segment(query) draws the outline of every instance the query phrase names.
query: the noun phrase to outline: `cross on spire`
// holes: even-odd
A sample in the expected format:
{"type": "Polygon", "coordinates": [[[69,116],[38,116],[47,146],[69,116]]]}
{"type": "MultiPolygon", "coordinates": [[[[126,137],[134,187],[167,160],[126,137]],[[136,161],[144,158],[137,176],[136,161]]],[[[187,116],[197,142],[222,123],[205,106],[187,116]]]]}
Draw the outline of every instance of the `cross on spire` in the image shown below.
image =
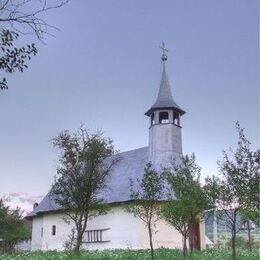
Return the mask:
{"type": "Polygon", "coordinates": [[[164,63],[168,58],[166,54],[167,51],[168,53],[168,49],[165,48],[165,44],[166,43],[162,42],[162,46],[159,46],[160,49],[162,49],[162,58],[161,58],[164,63]]]}

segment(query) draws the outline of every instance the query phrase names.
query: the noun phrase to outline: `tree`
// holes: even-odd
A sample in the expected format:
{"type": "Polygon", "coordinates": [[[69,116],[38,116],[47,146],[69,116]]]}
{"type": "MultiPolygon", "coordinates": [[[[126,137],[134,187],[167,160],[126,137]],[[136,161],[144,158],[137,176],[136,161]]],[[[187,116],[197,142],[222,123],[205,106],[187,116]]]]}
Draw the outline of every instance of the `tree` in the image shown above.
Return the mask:
{"type": "MultiPolygon", "coordinates": [[[[250,151],[250,143],[245,136],[244,129],[240,127],[238,121],[236,125],[238,133],[238,146],[236,151],[230,150],[232,157],[229,156],[226,151],[223,151],[223,160],[218,161],[218,165],[220,173],[220,178],[215,177],[213,178],[207,178],[207,187],[208,193],[212,201],[225,219],[227,226],[231,232],[231,237],[232,259],[236,259],[236,234],[240,231],[242,222],[245,221],[245,218],[257,221],[259,220],[259,188],[260,168],[259,151],[250,151]]],[[[251,244],[249,240],[249,245],[251,244]]]]}
{"type": "Polygon", "coordinates": [[[67,218],[73,222],[75,226],[75,236],[72,242],[74,251],[78,253],[84,240],[84,233],[86,229],[89,218],[98,216],[98,215],[107,213],[104,199],[99,196],[100,191],[106,189],[106,182],[110,174],[112,168],[119,159],[118,157],[107,158],[115,153],[112,140],[104,137],[101,132],[91,133],[81,126],[76,133],[70,135],[69,131],[63,131],[58,136],[53,139],[53,145],[61,151],[56,179],[52,187],[51,194],[53,194],[57,203],[62,207],[67,218]]]}
{"type": "Polygon", "coordinates": [[[8,206],[7,207],[6,202],[4,199],[0,199],[0,251],[8,252],[13,251],[16,244],[21,241],[28,240],[30,239],[31,232],[23,218],[22,213],[23,213],[19,207],[12,209],[8,206]]]}
{"type": "Polygon", "coordinates": [[[209,209],[209,202],[203,189],[200,183],[200,177],[201,169],[196,163],[194,154],[190,156],[186,155],[181,159],[180,163],[173,162],[172,167],[165,170],[165,172],[170,190],[170,195],[168,201],[163,204],[161,210],[161,214],[162,218],[166,220],[166,222],[180,232],[183,238],[183,256],[186,260],[188,251],[187,248],[187,240],[191,233],[192,228],[194,225],[199,223],[204,210],[209,209]]]}
{"type": "Polygon", "coordinates": [[[237,200],[236,191],[233,186],[233,183],[228,182],[231,180],[229,180],[215,177],[211,179],[209,178],[206,179],[206,188],[210,197],[212,198],[212,202],[215,206],[218,211],[218,217],[224,221],[226,227],[230,230],[231,234],[232,259],[236,259],[236,252],[235,247],[236,235],[240,229],[241,222],[239,218],[239,211],[241,208],[241,206],[237,200]]]}
{"type": "Polygon", "coordinates": [[[132,202],[126,206],[126,211],[134,214],[134,216],[139,218],[145,225],[148,231],[149,240],[151,252],[151,258],[154,259],[153,237],[154,229],[155,225],[156,227],[156,223],[159,219],[158,216],[158,202],[163,199],[164,193],[164,180],[163,175],[159,173],[154,169],[152,168],[152,164],[148,163],[144,169],[144,174],[141,180],[137,179],[135,184],[134,180],[130,179],[130,197],[132,202]],[[135,186],[138,186],[137,190],[136,191],[135,186]]]}
{"type": "MultiPolygon", "coordinates": [[[[26,63],[31,57],[36,55],[38,51],[34,43],[27,44],[26,46],[18,47],[17,40],[21,35],[24,36],[28,34],[33,34],[38,40],[43,41],[46,34],[50,34],[50,29],[58,29],[53,26],[48,24],[45,20],[42,19],[42,14],[63,6],[68,3],[69,0],[54,0],[50,6],[47,0],[0,0],[0,53],[0,70],[6,73],[13,73],[17,71],[23,72],[24,69],[28,67],[26,63]]],[[[8,87],[6,78],[3,78],[0,82],[0,90],[7,89],[8,87]]]]}

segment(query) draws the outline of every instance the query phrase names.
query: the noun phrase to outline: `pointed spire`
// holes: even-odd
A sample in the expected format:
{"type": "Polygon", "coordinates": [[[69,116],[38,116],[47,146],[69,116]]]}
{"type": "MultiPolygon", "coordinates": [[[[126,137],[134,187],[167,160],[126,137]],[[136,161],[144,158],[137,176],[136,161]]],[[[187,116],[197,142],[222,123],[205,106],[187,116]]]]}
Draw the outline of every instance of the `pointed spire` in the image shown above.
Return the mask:
{"type": "Polygon", "coordinates": [[[145,114],[145,115],[150,116],[151,114],[155,109],[170,108],[177,110],[181,115],[185,113],[185,111],[183,110],[177,105],[172,96],[170,85],[168,78],[168,76],[166,70],[166,62],[168,58],[166,54],[169,50],[165,49],[164,41],[161,47],[160,45],[160,47],[162,50],[162,57],[161,57],[163,64],[163,68],[160,86],[157,98],[154,104],[145,114]]]}

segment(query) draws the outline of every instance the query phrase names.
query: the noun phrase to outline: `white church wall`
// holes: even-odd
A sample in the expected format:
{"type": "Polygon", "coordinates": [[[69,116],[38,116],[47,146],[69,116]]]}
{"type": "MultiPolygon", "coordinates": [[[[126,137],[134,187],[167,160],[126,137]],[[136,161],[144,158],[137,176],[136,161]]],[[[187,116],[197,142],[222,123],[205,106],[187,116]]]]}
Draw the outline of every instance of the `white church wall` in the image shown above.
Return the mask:
{"type": "MultiPolygon", "coordinates": [[[[165,221],[161,220],[157,221],[156,226],[154,229],[153,236],[153,240],[154,248],[158,248],[162,247],[169,248],[182,248],[182,237],[180,233],[176,230],[168,225],[165,221]]],[[[140,237],[140,248],[150,248],[149,240],[148,231],[143,222],[140,222],[140,227],[139,231],[140,237]]]]}
{"type": "Polygon", "coordinates": [[[201,233],[200,237],[201,249],[205,249],[206,247],[206,236],[205,225],[205,221],[203,217],[202,218],[203,220],[201,221],[199,231],[200,229],[200,235],[201,233]]]}
{"type": "MultiPolygon", "coordinates": [[[[102,249],[125,248],[138,248],[138,229],[139,221],[131,214],[125,212],[123,206],[113,206],[107,215],[102,215],[89,220],[87,230],[109,229],[103,232],[103,240],[108,242],[87,243],[83,246],[89,249],[102,249]]],[[[72,222],[69,224],[64,221],[64,213],[45,213],[42,218],[37,217],[33,218],[32,246],[32,250],[64,250],[64,244],[72,230],[73,226],[72,222]],[[56,234],[52,236],[52,226],[56,225],[56,234]],[[43,227],[43,237],[41,237],[41,227],[43,227]],[[38,220],[41,219],[41,222],[38,220]]]]}
{"type": "MultiPolygon", "coordinates": [[[[181,249],[183,245],[183,241],[182,236],[177,230],[170,226],[163,220],[159,220],[156,224],[156,226],[154,229],[153,238],[153,242],[154,248],[159,248],[161,247],[175,249],[181,249]]],[[[140,248],[150,248],[149,240],[148,231],[144,224],[140,222],[139,232],[140,242],[140,248]]],[[[200,239],[201,249],[204,249],[206,247],[205,240],[205,223],[203,220],[200,224],[200,239]]],[[[189,243],[187,245],[189,248],[189,243]]]]}
{"type": "Polygon", "coordinates": [[[70,225],[64,221],[64,219],[65,215],[61,213],[48,213],[43,215],[43,233],[42,246],[42,250],[63,250],[64,248],[64,242],[67,240],[73,226],[74,225],[70,225]],[[52,226],[55,225],[56,227],[56,233],[54,236],[52,233],[52,226]]]}
{"type": "Polygon", "coordinates": [[[162,165],[169,165],[173,158],[179,158],[182,153],[181,132],[181,127],[173,124],[157,124],[159,125],[154,125],[150,128],[149,135],[149,150],[150,156],[149,160],[153,162],[153,167],[160,169],[162,165]]]}
{"type": "Polygon", "coordinates": [[[122,206],[115,206],[111,208],[108,214],[96,217],[90,221],[87,230],[108,228],[110,229],[104,232],[105,240],[109,240],[109,242],[99,243],[90,243],[86,245],[90,249],[103,249],[126,248],[134,248],[132,249],[138,248],[138,228],[139,224],[138,219],[134,218],[132,214],[127,213],[122,206]]]}
{"type": "MultiPolygon", "coordinates": [[[[108,229],[103,231],[102,235],[104,242],[88,243],[84,244],[84,247],[91,250],[101,249],[128,249],[126,248],[135,249],[140,249],[149,248],[149,239],[147,229],[141,220],[126,212],[125,211],[123,206],[112,206],[108,214],[99,216],[89,220],[87,230],[93,230],[108,229]]],[[[32,246],[32,250],[64,250],[64,242],[67,240],[73,226],[71,221],[68,225],[64,220],[64,213],[47,213],[40,217],[33,218],[32,246]],[[52,226],[56,224],[56,234],[52,236],[52,226]],[[43,227],[43,235],[41,238],[41,227],[43,227]]],[[[160,220],[156,225],[154,237],[154,247],[157,248],[163,247],[170,248],[182,248],[182,238],[179,232],[172,228],[164,221],[160,220]]],[[[201,234],[201,240],[202,246],[204,249],[205,241],[204,234],[205,230],[204,223],[202,223],[200,228],[201,234]]]]}
{"type": "Polygon", "coordinates": [[[42,249],[42,235],[41,237],[42,232],[41,230],[43,226],[43,217],[35,217],[34,219],[33,217],[32,228],[32,236],[31,249],[34,250],[38,250],[42,249]]]}

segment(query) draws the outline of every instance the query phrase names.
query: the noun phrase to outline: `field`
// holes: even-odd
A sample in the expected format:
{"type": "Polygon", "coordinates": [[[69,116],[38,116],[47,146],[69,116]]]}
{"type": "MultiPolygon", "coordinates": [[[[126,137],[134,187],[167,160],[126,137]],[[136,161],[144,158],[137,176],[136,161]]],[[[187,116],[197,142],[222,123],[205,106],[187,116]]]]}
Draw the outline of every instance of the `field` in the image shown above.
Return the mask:
{"type": "MultiPolygon", "coordinates": [[[[67,252],[57,252],[53,251],[47,252],[35,252],[21,253],[0,255],[0,260],[44,260],[78,260],[115,260],[119,259],[130,260],[139,260],[150,259],[149,251],[145,250],[134,251],[126,250],[117,250],[113,251],[102,251],[82,252],[80,256],[77,257],[67,252]]],[[[214,250],[195,251],[190,257],[189,260],[226,260],[230,259],[230,255],[228,251],[214,250]]],[[[175,250],[161,249],[155,251],[155,259],[160,260],[175,260],[182,259],[181,251],[175,250]]],[[[238,260],[259,260],[259,253],[256,251],[251,252],[243,250],[245,251],[238,251],[238,260]]]]}

